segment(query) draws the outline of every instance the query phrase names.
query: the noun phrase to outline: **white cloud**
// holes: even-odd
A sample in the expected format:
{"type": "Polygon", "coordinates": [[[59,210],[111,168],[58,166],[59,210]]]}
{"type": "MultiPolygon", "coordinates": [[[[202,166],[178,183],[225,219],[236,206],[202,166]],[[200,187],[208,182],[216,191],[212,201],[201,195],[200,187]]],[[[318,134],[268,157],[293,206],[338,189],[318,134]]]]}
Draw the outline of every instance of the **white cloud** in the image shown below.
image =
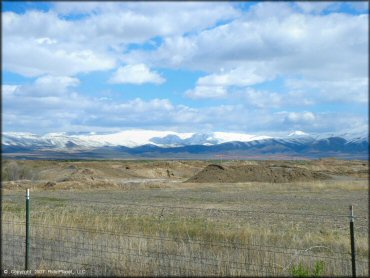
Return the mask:
{"type": "Polygon", "coordinates": [[[280,94],[273,92],[263,92],[252,89],[247,89],[245,93],[244,94],[244,98],[245,98],[248,105],[255,106],[260,108],[273,107],[273,108],[282,106],[283,102],[283,96],[280,94]]]}
{"type": "Polygon", "coordinates": [[[32,84],[16,85],[3,85],[3,92],[11,90],[11,94],[2,94],[3,106],[3,122],[5,130],[27,130],[31,132],[40,132],[44,130],[68,130],[73,120],[83,115],[84,109],[94,103],[92,100],[80,96],[71,90],[79,84],[79,80],[75,78],[63,76],[43,76],[35,80],[32,84]]]}
{"type": "Polygon", "coordinates": [[[133,51],[124,55],[122,60],[132,63],[144,61],[154,66],[206,71],[209,75],[199,78],[195,88],[186,92],[189,97],[201,96],[212,97],[224,96],[231,86],[247,86],[270,80],[275,77],[286,78],[298,77],[308,84],[320,84],[324,87],[316,86],[323,94],[312,96],[311,91],[312,85],[299,88],[300,93],[308,103],[324,101],[329,101],[328,95],[348,101],[356,101],[365,102],[367,93],[363,80],[368,76],[367,64],[368,50],[368,15],[357,15],[334,13],[323,15],[304,14],[297,12],[286,3],[259,3],[243,16],[236,19],[231,22],[187,36],[174,36],[166,38],[161,46],[153,51],[133,51]],[[211,86],[218,86],[216,93],[212,93],[211,86]],[[224,72],[220,72],[220,67],[224,68],[224,72]]]}
{"type": "MultiPolygon", "coordinates": [[[[205,85],[214,85],[225,86],[224,91],[229,85],[246,86],[265,81],[277,76],[299,76],[305,86],[294,87],[296,94],[303,97],[302,104],[309,104],[332,101],[360,102],[364,103],[368,101],[367,60],[368,55],[367,16],[360,15],[331,14],[324,16],[317,16],[297,14],[291,11],[283,14],[265,18],[260,18],[259,14],[270,14],[265,9],[257,12],[255,8],[252,18],[247,16],[222,26],[202,32],[197,36],[177,39],[179,45],[166,41],[153,56],[146,55],[144,59],[152,59],[155,65],[157,59],[163,64],[180,66],[208,71],[213,73],[199,79],[196,86],[205,85]],[[172,58],[177,51],[182,54],[181,58],[174,65],[173,58],[166,59],[167,52],[172,58]],[[218,73],[219,66],[226,67],[226,73],[218,73]],[[319,92],[312,95],[312,87],[319,92]],[[185,51],[179,51],[182,46],[185,51]],[[238,71],[234,69],[243,69],[238,71]]],[[[250,91],[249,96],[250,101],[260,107],[266,107],[268,101],[256,100],[258,96],[250,91]]],[[[283,96],[274,93],[272,103],[280,106],[290,102],[282,102],[283,96]]],[[[270,9],[277,6],[271,5],[266,6],[270,9]]],[[[134,53],[136,58],[140,57],[139,53],[134,53]]],[[[292,87],[288,86],[287,90],[291,91],[292,87]]],[[[260,3],[261,7],[268,3],[260,3]]]]}
{"type": "Polygon", "coordinates": [[[302,80],[296,79],[286,79],[285,83],[289,89],[300,90],[304,90],[309,91],[305,94],[309,96],[319,102],[323,103],[328,102],[339,102],[348,103],[352,102],[357,103],[361,103],[365,104],[369,102],[368,95],[368,87],[369,83],[368,78],[351,78],[340,80],[328,81],[324,80],[306,79],[302,80]]]}
{"type": "Polygon", "coordinates": [[[184,37],[173,37],[166,39],[159,49],[151,53],[140,51],[135,51],[123,57],[130,61],[142,59],[158,65],[173,67],[185,67],[191,69],[215,72],[222,66],[227,70],[240,67],[256,70],[268,68],[273,74],[304,74],[323,78],[334,76],[362,73],[366,72],[366,64],[363,59],[363,55],[367,55],[367,18],[364,14],[358,16],[338,14],[331,14],[324,16],[316,16],[292,13],[283,18],[255,17],[248,18],[248,14],[227,24],[208,30],[203,31],[196,35],[184,37]],[[338,66],[342,71],[337,72],[338,66]]]}
{"type": "Polygon", "coordinates": [[[48,44],[48,45],[52,44],[56,44],[57,42],[57,41],[46,37],[44,38],[40,38],[36,39],[36,42],[39,44],[48,44]]]}
{"type": "Polygon", "coordinates": [[[85,107],[93,105],[93,101],[77,94],[69,90],[69,84],[64,87],[60,88],[56,85],[65,85],[63,81],[56,78],[54,86],[46,80],[39,80],[38,84],[34,83],[29,85],[18,85],[12,94],[8,95],[3,95],[3,121],[5,130],[25,130],[39,132],[46,130],[68,130],[71,125],[71,121],[79,117],[83,116],[85,107]]]}
{"type": "Polygon", "coordinates": [[[130,128],[138,128],[195,132],[196,131],[241,131],[253,133],[280,132],[287,130],[304,130],[308,132],[333,131],[353,128],[364,129],[367,125],[367,117],[338,113],[315,113],[308,111],[273,112],[265,109],[255,108],[247,106],[242,103],[229,105],[218,105],[199,108],[173,104],[169,99],[160,99],[144,100],[140,98],[124,101],[86,97],[73,91],[76,82],[67,78],[57,78],[46,77],[29,85],[3,85],[4,88],[12,93],[3,95],[3,118],[4,130],[10,131],[35,131],[39,133],[65,131],[117,131],[130,128]],[[55,94],[52,90],[47,94],[35,94],[36,90],[43,88],[51,88],[51,80],[55,80],[55,84],[68,84],[63,94],[55,94]]]}
{"type": "Polygon", "coordinates": [[[14,38],[5,37],[4,36],[3,53],[3,65],[6,70],[13,72],[15,72],[28,77],[34,77],[46,74],[59,75],[74,75],[83,72],[112,69],[115,65],[115,60],[108,55],[95,52],[89,49],[77,50],[70,50],[63,44],[40,44],[34,40],[14,38]]]}
{"type": "Polygon", "coordinates": [[[165,82],[165,79],[161,75],[154,71],[152,71],[144,64],[137,64],[135,65],[129,65],[122,67],[118,68],[109,81],[110,83],[121,84],[125,83],[136,84],[141,85],[139,84],[150,83],[161,84],[165,82]]]}
{"type": "MultiPolygon", "coordinates": [[[[197,85],[203,88],[193,88],[194,95],[207,95],[212,96],[210,86],[217,86],[215,97],[225,96],[228,86],[246,86],[269,80],[275,76],[296,75],[301,76],[308,82],[322,80],[326,83],[326,92],[333,92],[337,90],[335,82],[367,77],[368,38],[367,15],[330,14],[321,16],[297,13],[294,8],[298,5],[307,12],[333,8],[331,3],[298,3],[294,5],[287,3],[259,3],[251,7],[250,11],[243,14],[228,3],[150,3],[144,5],[136,3],[75,3],[55,3],[55,9],[48,12],[28,11],[22,15],[9,12],[3,12],[4,60],[4,69],[28,76],[38,76],[46,74],[71,76],[83,72],[114,69],[119,59],[132,65],[143,64],[153,67],[163,67],[184,68],[207,71],[209,74],[199,79],[197,85]],[[143,50],[131,51],[126,47],[128,43],[142,43],[160,35],[162,42],[156,51],[143,50]],[[59,14],[85,14],[78,20],[69,20],[59,14]],[[221,20],[232,20],[227,23],[215,27],[215,23],[221,20]],[[226,68],[224,72],[219,71],[220,67],[226,68]]],[[[158,83],[161,77],[150,76],[158,83]]],[[[118,82],[119,69],[115,75],[118,82]]]]}
{"type": "Polygon", "coordinates": [[[311,112],[307,112],[307,111],[305,112],[290,112],[286,114],[285,120],[288,120],[286,121],[294,123],[301,122],[312,122],[316,119],[315,115],[311,112]]]}
{"type": "Polygon", "coordinates": [[[227,92],[225,88],[222,86],[206,86],[200,85],[195,88],[196,89],[190,90],[185,91],[185,96],[195,99],[218,98],[223,98],[227,96],[227,92]]]}
{"type": "Polygon", "coordinates": [[[3,12],[3,69],[30,77],[38,77],[32,84],[16,85],[3,85],[5,128],[66,129],[103,130],[130,127],[188,129],[195,130],[237,130],[241,131],[294,129],[308,131],[333,130],[354,125],[367,126],[367,116],[332,112],[324,113],[320,106],[306,108],[313,111],[277,111],[297,106],[318,104],[328,102],[341,102],[364,106],[368,101],[368,14],[357,15],[338,13],[321,14],[337,7],[323,3],[296,5],[283,2],[275,3],[258,3],[245,12],[237,11],[232,3],[144,3],[82,3],[58,2],[50,12],[28,11],[22,14],[3,12]],[[168,99],[155,98],[151,100],[136,99],[127,101],[117,100],[113,91],[109,98],[103,92],[95,98],[87,96],[89,92],[77,93],[79,81],[74,75],[96,71],[116,70],[109,82],[139,84],[149,83],[160,84],[166,80],[152,69],[166,68],[201,71],[203,76],[184,93],[188,98],[205,99],[215,98],[218,105],[210,106],[206,103],[200,107],[177,104],[180,100],[169,94],[168,99]],[[285,92],[252,89],[251,86],[268,81],[273,81],[268,86],[274,87],[274,78],[283,83],[285,92]],[[227,98],[228,105],[219,104],[227,98]],[[136,50],[132,50],[130,44],[134,44],[136,50]],[[116,69],[121,64],[129,65],[116,69]]]}
{"type": "Polygon", "coordinates": [[[26,76],[34,77],[45,74],[62,75],[73,75],[86,72],[101,70],[108,70],[114,68],[122,52],[126,51],[128,44],[133,43],[144,43],[150,39],[160,36],[166,36],[181,35],[187,32],[194,32],[215,25],[218,21],[232,19],[240,14],[230,3],[215,5],[208,3],[144,3],[82,3],[70,3],[56,3],[55,9],[47,12],[37,11],[27,11],[23,14],[17,14],[13,12],[6,12],[2,13],[3,27],[3,54],[5,70],[11,71],[26,76]],[[85,14],[79,20],[69,19],[62,15],[77,14],[85,14]]]}
{"type": "Polygon", "coordinates": [[[296,2],[295,5],[297,5],[303,12],[307,13],[311,13],[318,14],[326,10],[328,10],[332,11],[337,10],[340,8],[340,3],[332,2],[312,2],[314,3],[308,2],[296,2]]]}
{"type": "Polygon", "coordinates": [[[337,12],[339,11],[341,7],[349,7],[359,12],[368,12],[369,8],[368,3],[367,1],[362,1],[340,2],[336,2],[332,1],[326,2],[315,2],[303,1],[299,1],[292,4],[297,7],[298,7],[299,10],[305,13],[319,14],[323,12],[337,12]]]}
{"type": "Polygon", "coordinates": [[[64,96],[67,94],[71,93],[69,90],[74,87],[78,86],[80,82],[77,78],[65,76],[56,76],[46,75],[36,79],[33,84],[27,85],[20,85],[14,86],[3,85],[8,91],[12,88],[12,92],[11,96],[16,97],[36,97],[49,97],[50,101],[54,97],[64,96]]]}
{"type": "MultiPolygon", "coordinates": [[[[96,12],[99,8],[103,8],[100,2],[82,2],[74,1],[70,3],[58,2],[53,3],[54,6],[53,9],[60,14],[65,15],[90,14],[88,13],[91,13],[96,12]]],[[[111,7],[112,3],[113,2],[107,2],[105,6],[111,7]]]]}
{"type": "MultiPolygon", "coordinates": [[[[256,68],[248,67],[239,67],[231,70],[227,72],[217,73],[218,74],[213,74],[199,78],[197,84],[201,86],[247,86],[257,84],[262,82],[269,78],[268,74],[266,70],[262,74],[257,72],[258,68],[256,64],[256,68]]],[[[259,70],[262,71],[262,69],[259,70]]]]}
{"type": "Polygon", "coordinates": [[[104,109],[108,108],[108,110],[106,111],[117,112],[128,111],[145,112],[156,111],[154,110],[167,111],[172,110],[175,108],[174,107],[169,100],[165,99],[154,99],[147,101],[145,101],[139,98],[137,98],[127,102],[115,104],[113,103],[108,104],[104,109]]]}
{"type": "Polygon", "coordinates": [[[17,90],[18,86],[16,85],[2,85],[2,94],[3,96],[7,96],[12,94],[17,90]]]}
{"type": "Polygon", "coordinates": [[[51,90],[63,91],[68,88],[71,87],[76,87],[80,82],[77,78],[65,76],[54,76],[46,75],[48,76],[43,76],[36,79],[35,81],[35,85],[37,88],[41,88],[51,90]]]}
{"type": "Polygon", "coordinates": [[[76,3],[64,3],[60,2],[55,4],[55,11],[64,14],[85,14],[89,24],[93,23],[95,26],[96,35],[100,35],[100,31],[109,31],[108,36],[118,35],[120,40],[134,42],[144,41],[156,36],[166,36],[181,35],[188,32],[195,32],[215,25],[218,21],[232,19],[240,15],[240,12],[229,3],[219,3],[215,5],[211,3],[197,3],[185,2],[175,3],[171,2],[149,3],[132,3],[128,2],[120,3],[115,2],[101,3],[76,3]]]}
{"type": "Polygon", "coordinates": [[[272,78],[267,72],[267,70],[260,67],[258,70],[262,73],[257,73],[257,70],[252,68],[238,67],[239,68],[232,69],[226,72],[222,69],[217,73],[201,77],[197,81],[196,87],[192,90],[188,90],[185,92],[185,96],[196,99],[197,98],[222,98],[227,96],[228,87],[236,86],[243,87],[257,84],[272,78]]]}
{"type": "Polygon", "coordinates": [[[280,19],[285,18],[291,15],[294,11],[293,7],[287,2],[277,2],[267,1],[265,2],[260,2],[255,5],[251,6],[248,16],[254,20],[256,19],[259,20],[262,18],[276,19],[280,19]]]}
{"type": "Polygon", "coordinates": [[[263,109],[270,108],[295,107],[308,106],[315,104],[314,100],[310,96],[298,91],[280,92],[258,90],[250,88],[246,89],[236,93],[237,97],[245,101],[246,105],[263,109]]]}

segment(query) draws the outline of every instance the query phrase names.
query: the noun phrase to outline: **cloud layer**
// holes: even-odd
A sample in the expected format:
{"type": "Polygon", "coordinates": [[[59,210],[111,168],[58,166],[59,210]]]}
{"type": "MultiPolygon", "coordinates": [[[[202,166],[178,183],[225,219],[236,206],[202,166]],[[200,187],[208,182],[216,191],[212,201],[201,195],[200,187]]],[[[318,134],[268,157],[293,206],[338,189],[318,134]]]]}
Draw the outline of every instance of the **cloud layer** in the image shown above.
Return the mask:
{"type": "Polygon", "coordinates": [[[315,132],[323,132],[350,129],[367,129],[368,79],[368,7],[358,4],[333,2],[305,3],[271,2],[251,3],[248,8],[239,3],[162,2],[158,3],[100,2],[56,2],[46,11],[28,10],[23,13],[3,11],[3,68],[5,72],[21,77],[17,79],[5,78],[2,85],[4,130],[41,132],[52,131],[106,131],[130,128],[171,129],[181,131],[213,130],[255,132],[276,132],[296,129],[315,132]],[[103,88],[93,93],[88,89],[92,87],[103,88]],[[145,85],[149,94],[138,90],[145,85]],[[100,76],[95,79],[89,76],[100,76]]]}

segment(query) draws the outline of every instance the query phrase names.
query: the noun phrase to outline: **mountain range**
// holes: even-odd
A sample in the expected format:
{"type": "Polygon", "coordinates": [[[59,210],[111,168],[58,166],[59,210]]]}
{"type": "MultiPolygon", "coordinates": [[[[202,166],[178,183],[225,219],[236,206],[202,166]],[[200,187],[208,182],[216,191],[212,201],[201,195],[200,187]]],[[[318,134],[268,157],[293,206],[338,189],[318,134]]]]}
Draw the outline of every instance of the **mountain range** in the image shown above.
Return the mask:
{"type": "Polygon", "coordinates": [[[205,133],[181,133],[170,131],[138,130],[127,130],[118,133],[98,134],[92,133],[82,134],[60,133],[51,133],[43,135],[38,135],[30,133],[12,132],[3,132],[2,137],[2,154],[4,158],[49,159],[140,159],[146,158],[153,159],[170,159],[297,159],[331,157],[350,159],[368,159],[369,149],[368,135],[359,133],[323,134],[310,134],[300,131],[295,131],[283,136],[254,135],[242,133],[215,132],[205,133]]]}

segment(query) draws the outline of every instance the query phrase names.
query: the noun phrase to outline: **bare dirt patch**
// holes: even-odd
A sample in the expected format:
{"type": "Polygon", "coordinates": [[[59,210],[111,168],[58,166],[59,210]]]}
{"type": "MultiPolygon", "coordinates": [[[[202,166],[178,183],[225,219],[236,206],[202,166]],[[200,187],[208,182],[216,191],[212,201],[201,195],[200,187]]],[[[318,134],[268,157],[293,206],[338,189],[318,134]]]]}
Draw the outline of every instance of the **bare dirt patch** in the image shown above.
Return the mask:
{"type": "Polygon", "coordinates": [[[140,161],[52,161],[32,160],[24,161],[16,160],[4,160],[2,167],[3,188],[16,188],[21,189],[25,186],[33,186],[45,189],[76,188],[76,189],[102,187],[109,188],[119,188],[126,186],[126,181],[133,185],[132,180],[150,180],[154,183],[165,180],[168,184],[186,181],[195,185],[201,183],[220,183],[251,182],[282,183],[299,181],[306,182],[326,180],[351,182],[352,180],[367,181],[369,174],[368,161],[359,160],[321,159],[319,160],[301,160],[283,161],[273,160],[259,161],[255,160],[245,161],[232,160],[224,161],[217,160],[209,161],[196,161],[188,160],[178,161],[174,160],[162,161],[150,161],[146,160],[140,161]],[[43,186],[48,182],[55,182],[56,186],[43,186]]]}
{"type": "Polygon", "coordinates": [[[57,183],[53,182],[48,181],[44,186],[46,188],[54,188],[52,187],[56,186],[56,184],[57,183]]]}
{"type": "Polygon", "coordinates": [[[330,179],[331,177],[325,174],[297,167],[277,166],[246,165],[238,166],[227,166],[229,167],[214,164],[210,164],[198,173],[186,181],[187,182],[203,183],[214,182],[225,183],[229,182],[233,183],[238,182],[259,182],[280,183],[300,181],[309,181],[330,179]]]}

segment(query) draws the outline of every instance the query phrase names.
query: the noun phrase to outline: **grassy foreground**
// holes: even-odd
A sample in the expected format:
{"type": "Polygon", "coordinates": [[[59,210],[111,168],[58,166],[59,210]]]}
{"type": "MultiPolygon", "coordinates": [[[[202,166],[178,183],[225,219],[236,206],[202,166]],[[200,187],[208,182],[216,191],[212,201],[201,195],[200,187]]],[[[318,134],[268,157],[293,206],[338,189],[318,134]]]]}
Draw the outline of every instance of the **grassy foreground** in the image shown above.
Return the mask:
{"type": "MultiPolygon", "coordinates": [[[[349,250],[350,250],[347,211],[349,203],[354,204],[359,218],[356,222],[357,270],[359,274],[367,275],[368,263],[366,188],[363,181],[343,182],[330,182],[291,184],[263,184],[259,183],[227,184],[187,184],[177,183],[163,187],[153,184],[139,188],[80,190],[42,190],[35,187],[31,193],[31,267],[35,269],[86,269],[90,275],[218,275],[275,275],[314,274],[317,270],[320,275],[349,275],[351,270],[349,250]]],[[[14,266],[21,269],[23,264],[24,218],[24,190],[5,190],[3,196],[3,220],[4,266],[14,266]]]]}

